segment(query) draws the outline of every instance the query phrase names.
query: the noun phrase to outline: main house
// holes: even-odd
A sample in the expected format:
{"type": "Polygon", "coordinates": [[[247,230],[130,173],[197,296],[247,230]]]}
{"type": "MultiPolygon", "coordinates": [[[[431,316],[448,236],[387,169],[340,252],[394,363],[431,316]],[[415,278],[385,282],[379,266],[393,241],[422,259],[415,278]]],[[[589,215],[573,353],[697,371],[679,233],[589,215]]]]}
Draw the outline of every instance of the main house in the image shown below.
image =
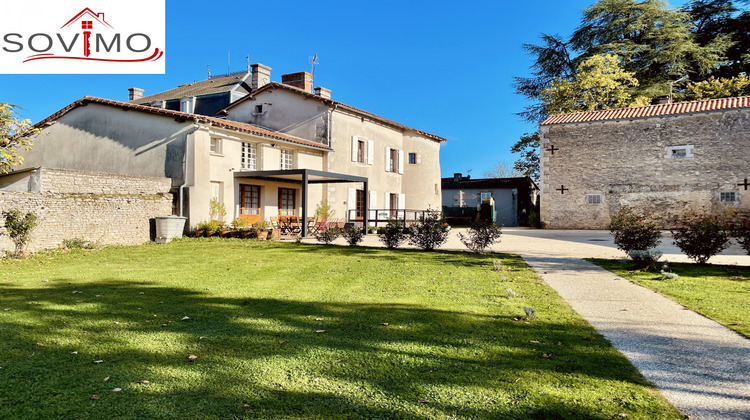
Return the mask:
{"type": "Polygon", "coordinates": [[[323,88],[312,89],[308,72],[284,75],[281,83],[270,82],[270,68],[256,63],[251,74],[229,75],[212,84],[210,80],[180,86],[173,90],[145,97],[141,89],[131,88],[129,103],[92,97],[81,98],[36,125],[44,130],[34,139],[34,147],[25,154],[24,168],[41,167],[71,169],[103,173],[171,178],[175,214],[187,216],[191,227],[209,219],[209,201],[217,198],[227,209],[227,221],[242,217],[254,223],[277,215],[310,217],[321,203],[327,202],[339,217],[359,223],[396,217],[408,218],[410,214],[429,209],[439,210],[441,202],[439,158],[440,144],[446,139],[404,125],[331,99],[330,90],[323,88]],[[228,104],[217,111],[217,104],[228,104]]]}
{"type": "Polygon", "coordinates": [[[550,117],[540,124],[541,168],[541,220],[551,228],[572,229],[604,229],[614,214],[625,206],[654,216],[664,228],[673,226],[676,218],[689,210],[719,214],[729,211],[750,212],[750,196],[748,190],[750,175],[750,97],[739,97],[557,115],[550,117]]]}

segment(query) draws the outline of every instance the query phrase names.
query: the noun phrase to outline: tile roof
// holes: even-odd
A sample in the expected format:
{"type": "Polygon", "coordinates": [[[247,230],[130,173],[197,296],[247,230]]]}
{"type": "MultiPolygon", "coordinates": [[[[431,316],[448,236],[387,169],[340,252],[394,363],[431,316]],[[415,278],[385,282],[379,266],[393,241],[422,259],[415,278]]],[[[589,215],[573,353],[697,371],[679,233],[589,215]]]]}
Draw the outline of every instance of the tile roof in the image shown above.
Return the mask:
{"type": "Polygon", "coordinates": [[[266,138],[295,144],[322,150],[332,150],[329,146],[296,137],[286,134],[276,132],[250,124],[227,120],[217,118],[154,107],[129,103],[89,96],[85,96],[62,109],[34,125],[37,127],[42,127],[47,124],[58,119],[68,112],[78,107],[93,103],[118,107],[125,110],[135,110],[152,114],[170,117],[177,119],[190,120],[201,123],[251,134],[266,138]]]}
{"type": "Polygon", "coordinates": [[[461,181],[457,181],[452,177],[447,178],[441,178],[441,187],[443,190],[458,189],[469,189],[492,188],[518,188],[529,187],[538,188],[531,178],[527,177],[497,178],[465,179],[467,177],[462,177],[461,181]]]}
{"type": "Polygon", "coordinates": [[[544,120],[540,125],[549,125],[588,122],[628,119],[705,112],[750,107],[750,96],[736,97],[664,104],[636,107],[553,115],[544,120]]]}
{"type": "Polygon", "coordinates": [[[215,77],[206,80],[198,81],[181,85],[176,88],[130,101],[130,103],[141,104],[149,104],[155,101],[162,100],[181,99],[179,98],[205,95],[226,92],[230,91],[239,86],[239,91],[243,93],[249,93],[251,89],[246,80],[251,74],[243,72],[215,77]]]}
{"type": "Polygon", "coordinates": [[[374,119],[402,129],[415,132],[437,141],[442,142],[447,140],[442,137],[413,128],[352,106],[327,98],[322,97],[298,88],[289,85],[276,82],[270,82],[270,83],[256,90],[249,95],[238,100],[226,107],[223,111],[233,107],[240,103],[255,97],[259,93],[279,88],[305,96],[314,99],[319,100],[329,105],[333,105],[359,113],[370,117],[374,119]]]}

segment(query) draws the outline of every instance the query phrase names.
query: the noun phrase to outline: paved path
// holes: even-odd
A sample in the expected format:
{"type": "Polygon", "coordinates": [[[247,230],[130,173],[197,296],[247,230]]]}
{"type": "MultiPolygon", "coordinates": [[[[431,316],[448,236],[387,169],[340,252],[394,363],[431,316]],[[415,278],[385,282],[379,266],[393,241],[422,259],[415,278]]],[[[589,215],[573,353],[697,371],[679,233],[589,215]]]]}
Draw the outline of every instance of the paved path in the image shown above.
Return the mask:
{"type": "MultiPolygon", "coordinates": [[[[673,405],[693,419],[750,419],[750,340],[658,294],[621,278],[582,259],[591,257],[604,258],[623,258],[624,254],[616,249],[608,232],[600,231],[560,231],[505,228],[501,243],[494,246],[492,251],[518,254],[579,313],[629,359],[647,379],[654,383],[673,405]]],[[[734,246],[709,261],[720,264],[750,265],[750,259],[741,248],[734,246]]],[[[689,261],[666,237],[659,249],[667,261],[689,261]]],[[[441,249],[466,250],[452,231],[450,239],[441,249]]],[[[382,246],[375,236],[365,238],[365,246],[382,246]]]]}

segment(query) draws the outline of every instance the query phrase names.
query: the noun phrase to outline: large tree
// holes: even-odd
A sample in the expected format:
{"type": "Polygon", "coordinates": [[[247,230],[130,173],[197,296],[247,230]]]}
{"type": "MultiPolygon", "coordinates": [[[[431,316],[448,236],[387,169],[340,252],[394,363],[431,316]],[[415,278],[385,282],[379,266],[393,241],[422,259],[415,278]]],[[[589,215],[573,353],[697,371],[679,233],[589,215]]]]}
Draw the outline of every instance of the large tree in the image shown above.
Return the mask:
{"type": "Polygon", "coordinates": [[[615,54],[625,72],[632,72],[639,85],[631,90],[634,97],[642,96],[652,98],[669,93],[669,82],[687,73],[695,81],[703,80],[723,66],[727,65],[727,52],[733,44],[732,35],[725,33],[707,33],[699,42],[695,32],[697,27],[691,14],[685,10],[669,9],[664,2],[656,0],[601,0],[584,10],[580,25],[568,39],[559,36],[543,35],[541,45],[523,45],[532,58],[532,77],[515,77],[515,87],[518,93],[536,102],[519,114],[529,121],[538,123],[548,116],[541,102],[543,91],[556,82],[574,80],[579,64],[594,55],[615,54]]]}
{"type": "Polygon", "coordinates": [[[29,150],[32,144],[30,137],[40,130],[31,125],[29,120],[25,120],[20,118],[16,111],[18,107],[14,105],[0,102],[0,174],[8,173],[13,167],[23,163],[23,157],[20,153],[21,150],[29,150]]]}
{"type": "Polygon", "coordinates": [[[539,152],[540,137],[538,132],[530,134],[526,132],[512,147],[510,152],[520,154],[520,158],[514,163],[514,169],[523,175],[528,176],[538,183],[540,179],[539,152]]]}

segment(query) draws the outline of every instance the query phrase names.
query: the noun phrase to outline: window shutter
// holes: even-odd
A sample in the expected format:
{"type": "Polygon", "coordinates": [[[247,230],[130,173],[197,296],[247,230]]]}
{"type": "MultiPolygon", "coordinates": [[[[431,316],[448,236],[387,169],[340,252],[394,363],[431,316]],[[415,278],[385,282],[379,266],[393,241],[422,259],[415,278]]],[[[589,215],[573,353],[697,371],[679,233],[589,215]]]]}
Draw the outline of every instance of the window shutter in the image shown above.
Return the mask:
{"type": "Polygon", "coordinates": [[[421,164],[422,161],[421,154],[417,153],[416,156],[416,162],[417,164],[421,164]]]}
{"type": "Polygon", "coordinates": [[[385,164],[385,171],[388,172],[390,171],[390,158],[391,148],[386,146],[385,149],[385,160],[384,158],[385,164]]]}
{"type": "Polygon", "coordinates": [[[372,220],[376,218],[377,216],[377,211],[375,211],[369,212],[370,209],[374,210],[377,209],[377,195],[376,191],[370,190],[369,192],[368,213],[368,218],[372,220]]]}
{"type": "Polygon", "coordinates": [[[347,209],[350,210],[356,209],[356,189],[354,188],[350,188],[348,189],[347,200],[347,209]]]}
{"type": "Polygon", "coordinates": [[[374,141],[372,140],[368,140],[367,145],[367,161],[368,165],[373,165],[374,161],[374,141]]]}
{"type": "Polygon", "coordinates": [[[384,194],[384,209],[389,210],[390,210],[390,193],[386,192],[384,194]]]}
{"type": "Polygon", "coordinates": [[[351,145],[351,158],[352,162],[356,162],[357,160],[358,146],[358,137],[356,136],[352,136],[351,145]]]}
{"type": "Polygon", "coordinates": [[[403,150],[398,150],[398,172],[399,174],[403,174],[404,172],[404,154],[403,150]]]}
{"type": "Polygon", "coordinates": [[[399,194],[398,197],[398,203],[399,209],[405,209],[405,194],[399,194]]]}

